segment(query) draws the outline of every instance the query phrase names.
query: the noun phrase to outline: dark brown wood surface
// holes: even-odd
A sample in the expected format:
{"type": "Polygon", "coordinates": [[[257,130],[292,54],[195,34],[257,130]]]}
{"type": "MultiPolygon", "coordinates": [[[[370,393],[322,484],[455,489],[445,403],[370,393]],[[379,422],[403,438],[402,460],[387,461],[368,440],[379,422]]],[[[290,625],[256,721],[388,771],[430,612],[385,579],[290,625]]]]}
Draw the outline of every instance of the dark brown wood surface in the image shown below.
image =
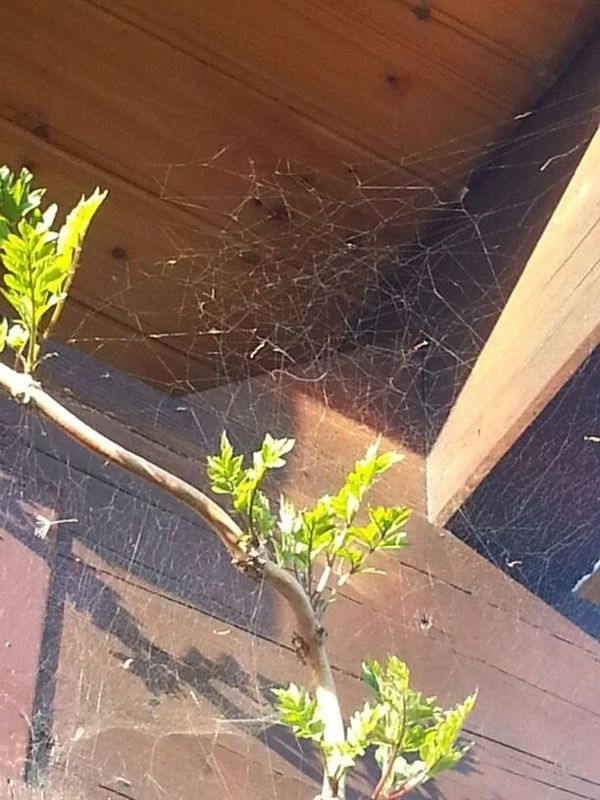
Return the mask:
{"type": "MultiPolygon", "coordinates": [[[[21,547],[51,574],[34,709],[26,706],[34,674],[22,672],[19,713],[31,721],[35,760],[30,776],[45,777],[51,798],[188,798],[199,796],[306,799],[316,793],[316,761],[272,724],[268,689],[303,674],[290,645],[291,624],[287,610],[270,593],[236,574],[208,531],[173,502],[70,444],[31,414],[4,400],[0,403],[2,527],[0,546],[21,547]],[[34,516],[41,510],[58,518],[77,518],[77,522],[55,526],[44,543],[34,537],[34,516]]],[[[395,475],[378,487],[374,498],[386,503],[408,500],[416,510],[411,525],[411,547],[392,560],[383,579],[364,576],[330,609],[331,654],[347,713],[366,696],[356,677],[361,657],[397,653],[410,663],[416,685],[450,704],[478,686],[480,697],[467,731],[476,746],[465,765],[432,785],[433,797],[454,800],[471,798],[600,799],[598,764],[591,747],[600,727],[598,644],[448,533],[425,522],[422,459],[410,453],[395,475]]],[[[316,400],[302,380],[290,380],[276,391],[265,382],[221,388],[177,402],[117,373],[68,357],[54,361],[54,387],[69,387],[82,401],[68,400],[107,432],[188,478],[203,482],[203,457],[225,425],[244,449],[253,447],[263,429],[299,437],[300,455],[282,475],[282,487],[300,505],[332,487],[375,433],[367,425],[349,421],[316,400]],[[112,397],[111,413],[101,413],[112,397]]],[[[25,626],[30,613],[25,610],[20,645],[32,658],[40,647],[39,630],[25,626]]],[[[356,797],[364,796],[367,775],[359,775],[356,797]]],[[[13,605],[13,628],[19,619],[13,605]]]]}

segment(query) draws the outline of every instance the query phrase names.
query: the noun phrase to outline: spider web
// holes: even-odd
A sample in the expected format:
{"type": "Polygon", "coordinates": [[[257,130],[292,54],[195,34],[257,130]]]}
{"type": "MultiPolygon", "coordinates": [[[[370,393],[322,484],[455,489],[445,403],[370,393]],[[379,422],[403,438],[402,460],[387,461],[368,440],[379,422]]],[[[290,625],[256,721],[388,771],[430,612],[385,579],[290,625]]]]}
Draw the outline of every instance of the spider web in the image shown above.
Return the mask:
{"type": "MultiPolygon", "coordinates": [[[[577,111],[580,94],[523,115],[516,134],[483,155],[467,139],[446,144],[442,153],[454,166],[474,167],[462,188],[436,191],[417,182],[398,185],[389,167],[380,163],[344,165],[333,175],[283,159],[272,174],[260,174],[254,164],[237,165],[234,146],[194,162],[165,165],[158,170],[161,198],[182,208],[218,207],[222,225],[219,246],[201,254],[207,264],[198,277],[193,270],[201,252],[182,246],[170,227],[173,254],[157,262],[120,260],[118,286],[108,280],[99,310],[128,316],[128,335],[90,335],[95,317],[90,313],[44,364],[46,383],[68,404],[108,434],[199,485],[205,485],[203,459],[226,427],[236,445],[249,454],[266,432],[298,438],[298,452],[279,486],[305,502],[334,489],[348,463],[378,431],[407,452],[406,492],[421,502],[411,480],[441,427],[593,130],[595,113],[577,111]],[[160,289],[177,284],[182,306],[169,316],[181,326],[159,329],[160,308],[130,310],[141,276],[160,289]],[[160,390],[108,362],[145,340],[163,382],[160,390]],[[156,342],[207,363],[206,378],[170,373],[156,342]],[[238,196],[182,195],[180,174],[187,184],[218,185],[225,174],[240,185],[238,196]],[[228,285],[234,258],[247,268],[243,289],[228,285]],[[263,224],[265,206],[284,231],[276,235],[263,224]],[[339,200],[340,175],[351,189],[339,200]]],[[[8,686],[15,717],[26,717],[29,745],[26,790],[16,779],[6,785],[9,798],[37,792],[53,797],[185,798],[200,781],[203,797],[307,797],[316,794],[320,770],[314,756],[274,724],[270,688],[305,675],[289,643],[293,625],[273,594],[238,574],[195,518],[171,500],[69,442],[42,419],[2,399],[0,417],[4,582],[18,562],[29,591],[3,610],[4,638],[21,670],[38,676],[32,706],[8,686]],[[19,607],[32,631],[25,636],[10,621],[19,607]],[[29,640],[40,634],[39,653],[29,640]]],[[[600,631],[599,611],[570,590],[599,557],[598,355],[592,355],[447,527],[467,545],[596,637],[600,631]]],[[[434,591],[439,583],[467,585],[468,548],[461,548],[451,571],[402,556],[381,590],[362,583],[334,608],[332,627],[347,639],[334,658],[343,697],[356,697],[358,663],[366,646],[413,652],[417,662],[442,649],[454,620],[434,591]],[[399,568],[414,572],[401,604],[388,602],[403,586],[399,568]]],[[[490,796],[502,757],[498,741],[473,728],[479,760],[444,778],[424,797],[465,797],[477,773],[479,797],[490,796]]],[[[599,797],[589,778],[533,753],[511,755],[522,774],[558,787],[559,796],[599,797]]],[[[517,583],[504,581],[505,595],[496,604],[518,626],[545,624],[527,616],[528,599],[517,583]]],[[[462,696],[463,655],[453,655],[441,686],[462,696]]],[[[412,154],[401,166],[417,171],[441,160],[442,149],[412,154]]],[[[352,789],[354,797],[366,796],[373,765],[367,764],[352,789]]],[[[581,651],[590,647],[565,627],[581,651]]],[[[473,668],[464,687],[480,682],[473,668]]]]}

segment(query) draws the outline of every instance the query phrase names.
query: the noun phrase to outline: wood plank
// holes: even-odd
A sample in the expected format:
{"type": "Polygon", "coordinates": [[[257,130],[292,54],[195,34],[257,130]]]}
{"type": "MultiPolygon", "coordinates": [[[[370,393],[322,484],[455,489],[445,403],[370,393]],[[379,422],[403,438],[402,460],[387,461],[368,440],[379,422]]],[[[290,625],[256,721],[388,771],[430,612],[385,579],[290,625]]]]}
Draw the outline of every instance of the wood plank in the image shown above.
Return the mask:
{"type": "Polygon", "coordinates": [[[586,601],[600,605],[600,569],[595,569],[595,571],[586,577],[576,590],[577,594],[586,601]]]}
{"type": "MultiPolygon", "coordinates": [[[[535,2],[525,5],[516,0],[500,0],[493,4],[479,2],[475,0],[437,0],[431,14],[439,16],[446,24],[462,32],[465,37],[483,41],[491,49],[497,48],[507,60],[516,59],[538,74],[549,73],[549,79],[560,73],[569,49],[569,43],[580,43],[598,20],[598,6],[593,3],[574,3],[569,0],[551,0],[551,3],[535,2]],[[531,31],[535,26],[537,36],[531,37],[531,31]]],[[[410,0],[401,0],[403,4],[408,4],[410,0]]]]}
{"type": "MultiPolygon", "coordinates": [[[[0,634],[1,638],[0,661],[0,785],[20,779],[24,774],[28,752],[31,716],[35,705],[38,664],[46,612],[46,596],[52,565],[52,553],[46,561],[46,548],[21,541],[24,516],[18,506],[18,488],[3,469],[0,478],[0,497],[2,501],[2,511],[0,515],[0,634]]],[[[36,512],[48,511],[36,504],[36,512]]]]}
{"type": "MultiPolygon", "coordinates": [[[[284,473],[287,488],[301,505],[309,504],[326,489],[335,489],[348,465],[375,435],[375,430],[352,423],[350,418],[331,412],[330,388],[321,396],[312,392],[304,399],[305,382],[260,381],[232,386],[207,392],[184,401],[168,398],[129,378],[63,347],[59,358],[48,362],[55,372],[52,387],[71,404],[74,396],[82,401],[73,403],[72,408],[117,440],[193,482],[203,485],[202,463],[206,453],[214,451],[222,428],[227,428],[237,444],[247,453],[256,448],[265,430],[287,436],[301,434],[298,452],[303,456],[284,473]],[[341,451],[339,446],[340,436],[346,444],[341,451]]],[[[453,537],[446,539],[442,549],[436,529],[419,526],[412,547],[402,555],[402,562],[469,595],[478,595],[493,607],[499,606],[537,630],[549,626],[553,635],[585,649],[587,637],[543,605],[529,615],[528,593],[484,560],[474,562],[464,557],[464,546],[453,537]]],[[[93,475],[107,485],[107,503],[109,507],[111,487],[125,489],[129,496],[152,504],[194,524],[195,518],[158,493],[148,494],[146,487],[67,442],[46,424],[35,441],[38,449],[54,457],[62,451],[69,463],[83,474],[93,475]]],[[[404,446],[402,437],[390,432],[389,444],[406,452],[407,460],[381,489],[381,502],[390,502],[390,496],[409,503],[416,511],[424,511],[424,482],[421,461],[404,446]]],[[[21,430],[20,413],[14,406],[6,406],[7,446],[14,430],[21,430]]],[[[193,526],[185,536],[181,529],[173,535],[188,537],[192,547],[195,535],[193,526]]],[[[148,564],[156,569],[154,556],[148,564]]]]}
{"type": "MultiPolygon", "coordinates": [[[[415,181],[415,174],[377,158],[362,146],[349,143],[261,92],[239,82],[210,65],[210,53],[181,51],[157,36],[151,36],[120,18],[118,4],[110,14],[92,4],[70,0],[54,16],[47,9],[32,2],[7,11],[6,25],[11,27],[11,45],[28,47],[26,33],[37,29],[42,47],[20,50],[24,73],[2,89],[1,99],[3,116],[91,163],[155,194],[234,228],[237,220],[277,232],[278,221],[269,220],[268,185],[286,185],[286,177],[319,178],[325,194],[350,190],[358,176],[364,184],[374,177],[389,187],[415,181]],[[31,90],[47,59],[53,71],[42,108],[31,90]],[[241,202],[262,189],[267,190],[264,209],[252,204],[242,209],[241,202]],[[51,58],[62,42],[71,42],[72,50],[56,63],[51,58]],[[80,103],[92,104],[83,115],[80,103]],[[348,170],[348,165],[355,165],[356,174],[348,170]]],[[[304,190],[304,203],[310,202],[312,196],[304,190]]]]}
{"type": "MultiPolygon", "coordinates": [[[[58,346],[58,357],[47,362],[44,369],[44,382],[76,412],[129,447],[151,458],[157,459],[194,483],[204,483],[204,475],[198,471],[198,464],[203,464],[207,453],[216,451],[222,430],[226,429],[237,447],[248,453],[259,446],[266,431],[278,436],[296,436],[297,443],[289,465],[290,483],[311,502],[326,489],[333,491],[353,462],[381,432],[385,433],[383,446],[400,450],[406,459],[396,468],[395,476],[381,484],[383,492],[399,482],[404,501],[420,512],[425,512],[425,488],[422,456],[409,447],[401,430],[390,423],[386,429],[372,419],[373,408],[366,407],[364,419],[359,408],[354,409],[353,422],[349,427],[346,406],[335,400],[333,381],[315,382],[308,373],[297,376],[281,374],[223,386],[181,398],[169,398],[115,369],[107,369],[99,361],[84,359],[70,347],[58,346]],[[335,446],[339,437],[344,437],[347,460],[343,462],[335,446]],[[322,483],[325,472],[329,482],[327,488],[322,483]]],[[[69,452],[74,462],[89,471],[94,469],[89,456],[82,460],[81,450],[70,447],[69,452]]],[[[35,443],[43,449],[57,448],[51,431],[35,443]]],[[[338,373],[332,363],[332,376],[346,375],[347,361],[341,356],[338,373]]],[[[365,393],[370,385],[367,374],[365,393]]]]}
{"type": "Polygon", "coordinates": [[[420,14],[419,7],[407,2],[391,4],[372,1],[360,5],[344,0],[326,4],[313,1],[301,5],[263,0],[250,6],[241,0],[229,4],[226,20],[218,1],[198,4],[181,0],[166,20],[159,4],[128,0],[116,9],[112,0],[101,0],[102,7],[191,52],[200,54],[225,72],[281,100],[303,114],[397,162],[399,156],[423,177],[438,173],[443,182],[456,180],[473,165],[476,151],[499,135],[498,129],[545,84],[542,74],[552,74],[596,15],[596,8],[586,0],[556,5],[553,19],[538,25],[544,3],[530,3],[525,10],[514,2],[504,2],[499,16],[483,13],[474,5],[454,1],[429,6],[420,14]],[[448,157],[447,142],[468,134],[471,155],[463,159],[448,157]],[[538,43],[524,42],[524,34],[534,21],[541,35],[538,43]]]}
{"type": "Polygon", "coordinates": [[[600,194],[597,177],[600,167],[600,133],[596,133],[550,220],[476,363],[428,457],[428,502],[430,519],[442,525],[470,494],[600,341],[600,262],[600,194]]]}
{"type": "MultiPolygon", "coordinates": [[[[199,666],[194,660],[186,667],[186,648],[197,648],[203,657],[218,661],[218,651],[239,661],[254,688],[257,675],[288,668],[290,621],[283,607],[236,575],[210,535],[147,488],[87,462],[14,404],[2,402],[2,460],[12,469],[22,470],[23,488],[47,486],[56,498],[56,514],[77,517],[78,523],[59,528],[62,558],[67,616],[55,706],[58,748],[55,754],[65,765],[56,780],[85,782],[97,775],[106,786],[117,776],[143,784],[149,773],[176,791],[178,775],[199,751],[227,759],[221,749],[224,737],[242,764],[276,758],[252,741],[201,726],[215,719],[214,700],[199,708],[192,695],[149,691],[140,672],[158,686],[199,666]],[[87,738],[72,727],[77,720],[84,727],[97,721],[102,728],[87,738]]],[[[544,800],[551,785],[557,797],[597,797],[597,776],[578,740],[582,729],[595,730],[599,713],[597,691],[598,645],[451,536],[415,516],[411,545],[377,586],[366,578],[331,611],[332,651],[348,707],[354,704],[356,688],[350,676],[356,672],[357,650],[379,657],[392,650],[407,656],[419,684],[451,701],[478,683],[482,695],[470,731],[477,739],[477,772],[449,775],[440,785],[449,800],[458,800],[470,791],[486,797],[494,786],[501,797],[523,796],[544,800]],[[419,620],[425,612],[432,623],[424,627],[419,620]],[[539,727],[531,740],[531,721],[539,727]]],[[[301,504],[336,480],[353,455],[346,439],[367,437],[370,431],[343,427],[337,415],[309,404],[294,407],[312,466],[308,482],[300,486],[294,465],[286,490],[301,504]]],[[[217,399],[205,401],[213,416],[198,416],[198,435],[210,437],[225,413],[238,420],[238,437],[257,437],[256,423],[242,419],[249,395],[233,386],[230,406],[217,399]]],[[[96,382],[101,389],[135,406],[150,432],[153,420],[168,419],[170,400],[139,386],[137,397],[126,386],[107,379],[96,382]]],[[[197,450],[176,443],[185,436],[185,425],[172,422],[163,456],[167,465],[187,462],[187,474],[199,474],[197,450]]],[[[226,660],[224,670],[208,669],[209,685],[239,704],[240,679],[227,686],[226,660]]],[[[382,485],[381,502],[391,502],[405,487],[382,485]]],[[[277,403],[255,405],[256,415],[278,414],[277,403]]],[[[158,452],[161,429],[155,426],[147,446],[158,452]]],[[[119,433],[134,438],[132,417],[119,433]]],[[[235,773],[236,785],[246,786],[247,772],[235,773]]],[[[248,717],[264,720],[264,715],[245,708],[248,717]]],[[[174,421],[183,417],[172,407],[174,421]]]]}
{"type": "MultiPolygon", "coordinates": [[[[335,178],[329,190],[324,174],[316,178],[319,193],[282,176],[281,196],[276,198],[276,185],[262,189],[259,208],[237,187],[227,196],[244,205],[232,230],[187,208],[114,176],[110,170],[97,168],[13,124],[0,120],[0,143],[6,160],[13,165],[31,164],[39,181],[48,186],[52,197],[68,208],[82,192],[98,182],[110,190],[110,198],[91,232],[85,259],[73,288],[71,308],[58,332],[65,339],[170,390],[191,391],[233,376],[246,377],[254,371],[301,359],[345,334],[345,320],[356,310],[377,279],[377,263],[387,259],[391,240],[400,241],[411,235],[416,218],[423,215],[427,202],[419,209],[409,204],[404,191],[386,187],[383,173],[379,189],[335,178]],[[273,218],[269,206],[284,201],[296,218],[287,224],[273,218]],[[357,251],[348,249],[347,239],[365,237],[357,251]]],[[[410,203],[418,199],[412,190],[410,203]]]]}
{"type": "MultiPolygon", "coordinates": [[[[392,647],[400,652],[414,654],[415,677],[449,699],[458,699],[475,675],[486,700],[472,730],[527,750],[526,727],[518,723],[521,714],[548,716],[533,753],[556,761],[565,744],[555,739],[554,713],[562,726],[581,725],[581,714],[593,712],[596,682],[592,640],[582,636],[588,651],[539,630],[544,616],[559,617],[456,541],[449,565],[454,580],[460,580],[460,573],[468,563],[474,581],[485,584],[496,604],[480,603],[476,590],[470,596],[447,581],[436,579],[437,564],[454,540],[415,520],[410,558],[415,566],[400,563],[380,585],[359,584],[345,602],[353,602],[353,626],[360,636],[362,647],[373,655],[383,655],[392,647]],[[541,647],[557,668],[548,676],[540,672],[539,651],[541,647]],[[418,619],[425,610],[433,622],[424,632],[419,626],[418,619]],[[569,675],[582,673],[575,694],[569,675]],[[421,549],[430,529],[432,550],[421,549]],[[526,705],[522,692],[532,699],[536,711],[526,705]],[[397,610],[390,602],[390,597],[403,598],[397,610]],[[489,631],[493,630],[497,646],[490,648],[489,631]],[[506,699],[501,709],[495,705],[498,695],[506,699]],[[465,629],[454,629],[458,618],[465,629]],[[381,624],[372,626],[374,616],[381,624]]],[[[133,500],[131,494],[81,475],[70,458],[62,477],[57,473],[52,481],[61,488],[61,513],[75,514],[79,521],[72,531],[85,549],[85,560],[94,565],[100,557],[109,573],[120,568],[150,583],[148,588],[171,595],[188,606],[207,609],[227,623],[246,626],[258,637],[285,643],[293,629],[285,611],[272,599],[265,600],[262,612],[257,613],[257,595],[239,583],[223,555],[198,527],[160,512],[150,498],[133,500]],[[160,532],[160,541],[147,533],[155,524],[160,532]]],[[[346,673],[356,671],[356,647],[351,637],[343,636],[331,644],[335,664],[346,673]]],[[[340,605],[332,608],[332,630],[344,629],[347,611],[340,605]]],[[[44,475],[54,474],[39,453],[36,462],[44,475]]],[[[574,751],[568,758],[585,773],[585,764],[574,751]]],[[[304,501],[290,486],[290,495],[298,502],[304,501]]],[[[11,448],[5,445],[2,451],[11,462],[11,448]]],[[[575,640],[579,633],[565,622],[575,640]]],[[[317,440],[322,441],[322,432],[316,431],[317,440]]]]}
{"type": "MultiPolygon", "coordinates": [[[[99,365],[63,348],[59,359],[52,360],[54,385],[76,412],[125,445],[167,467],[193,483],[205,484],[202,465],[206,453],[214,450],[224,427],[246,453],[257,447],[265,430],[284,436],[299,436],[298,453],[303,452],[283,474],[287,488],[300,505],[308,505],[325,490],[334,490],[351,462],[375,436],[375,430],[332,411],[329,389],[320,397],[311,391],[305,396],[306,382],[260,380],[213,390],[182,400],[171,399],[113,370],[103,371],[99,365]],[[346,442],[342,451],[339,446],[340,439],[346,442]],[[73,402],[73,395],[84,403],[73,402]]],[[[553,635],[585,650],[589,639],[543,604],[529,615],[529,593],[486,561],[464,558],[465,547],[453,537],[446,538],[442,549],[436,529],[422,525],[415,517],[417,535],[410,549],[403,553],[400,561],[430,577],[485,600],[492,607],[500,607],[537,630],[545,626],[553,635]]],[[[144,503],[151,498],[154,505],[194,524],[195,518],[158,493],[149,494],[145,486],[71,445],[45,425],[35,442],[40,451],[53,455],[64,452],[69,464],[115,488],[121,488],[144,503]]],[[[387,443],[404,451],[406,459],[379,491],[381,502],[390,503],[390,497],[409,504],[417,512],[425,513],[423,460],[407,449],[400,435],[391,432],[387,443]]],[[[4,413],[9,431],[21,428],[18,410],[9,405],[4,413]]],[[[194,542],[193,528],[189,535],[194,542]]]]}
{"type": "MultiPolygon", "coordinates": [[[[30,423],[25,433],[35,443],[37,460],[41,468],[55,469],[57,456],[66,462],[69,478],[62,489],[60,517],[77,517],[82,531],[92,531],[92,540],[110,548],[113,559],[124,568],[133,569],[130,552],[119,544],[133,514],[141,520],[154,513],[162,535],[162,545],[193,549],[197,556],[167,570],[161,561],[160,550],[144,537],[135,538],[135,569],[149,580],[159,575],[172,592],[192,584],[194,576],[205,559],[213,563],[213,570],[203,586],[203,604],[209,601],[212,612],[226,602],[231,619],[241,624],[250,617],[254,594],[250,583],[236,574],[226,581],[230,572],[228,560],[205,530],[200,536],[197,519],[167,497],[95,458],[78,447],[72,446],[46,425],[37,426],[30,423]],[[221,594],[222,587],[235,579],[238,591],[221,594]],[[94,529],[102,532],[98,538],[93,533],[94,529]]],[[[477,595],[488,608],[499,608],[531,629],[533,635],[542,628],[554,637],[586,653],[590,639],[542,604],[531,612],[528,592],[484,560],[464,558],[471,551],[452,536],[441,538],[438,530],[424,524],[421,515],[416,514],[410,527],[412,546],[400,556],[399,562],[421,575],[432,585],[438,582],[469,597],[477,595]]],[[[156,432],[146,439],[132,433],[131,429],[86,413],[88,421],[123,443],[195,483],[204,484],[203,469],[197,469],[205,451],[192,441],[196,434],[186,436],[192,443],[187,456],[177,453],[177,439],[170,433],[167,447],[161,446],[156,432]]],[[[296,470],[287,478],[285,488],[298,505],[308,505],[326,488],[334,489],[341,474],[356,453],[347,450],[347,457],[336,462],[307,448],[306,453],[309,477],[296,470]]],[[[20,461],[19,453],[28,439],[20,440],[13,433],[24,425],[13,405],[5,406],[1,415],[6,429],[2,436],[3,451],[8,463],[20,461]]],[[[415,470],[413,481],[416,488],[423,479],[415,461],[408,460],[402,471],[399,501],[411,500],[406,491],[411,482],[410,471],[415,470]]],[[[377,491],[373,501],[389,502],[396,492],[396,475],[377,491]]],[[[235,425],[230,429],[237,442],[248,441],[248,432],[235,425]]],[[[209,433],[210,417],[203,417],[202,431],[217,440],[220,427],[209,433]]],[[[323,442],[324,432],[322,423],[313,430],[318,441],[323,442]]],[[[199,599],[193,593],[187,599],[195,604],[199,599]]],[[[416,621],[420,609],[414,609],[411,618],[416,621]]]]}
{"type": "Polygon", "coordinates": [[[383,262],[389,265],[391,248],[409,240],[428,218],[431,206],[455,197],[457,181],[499,134],[496,125],[509,121],[531,86],[544,83],[539,70],[559,63],[579,31],[591,25],[595,5],[587,0],[559,3],[537,24],[539,36],[526,58],[523,34],[540,10],[537,4],[525,10],[506,0],[500,18],[482,12],[479,5],[439,4],[424,15],[410,3],[371,3],[360,9],[344,0],[329,5],[262,2],[260,8],[236,1],[225,17],[217,3],[195,5],[179,0],[166,16],[159,3],[89,3],[67,0],[59,9],[28,1],[5,8],[6,46],[0,55],[8,70],[17,58],[22,68],[0,87],[0,115],[4,123],[3,149],[15,162],[30,161],[59,196],[70,187],[85,185],[80,168],[110,186],[116,201],[103,236],[91,237],[88,263],[74,289],[72,324],[79,320],[78,340],[93,352],[109,326],[130,328],[133,341],[127,349],[107,343],[102,355],[140,374],[169,388],[203,388],[212,374],[215,382],[304,359],[323,345],[336,346],[345,334],[344,323],[364,301],[383,262]],[[161,345],[139,341],[139,334],[162,337],[161,345]],[[35,89],[41,74],[48,76],[42,94],[35,89]],[[452,176],[442,175],[449,161],[452,176]]]}
{"type": "Polygon", "coordinates": [[[600,38],[594,37],[537,106],[519,122],[518,130],[498,155],[471,180],[460,211],[428,234],[412,252],[407,269],[400,267],[368,311],[362,313],[362,330],[383,350],[397,348],[399,357],[411,355],[414,379],[420,382],[426,418],[426,447],[430,449],[535,246],[600,121],[600,38]],[[412,275],[417,280],[418,295],[409,282],[412,275]],[[411,349],[421,342],[421,348],[414,354],[411,349]]]}
{"type": "MultiPolygon", "coordinates": [[[[63,640],[56,707],[56,759],[70,764],[77,775],[79,760],[85,761],[103,776],[102,783],[112,786],[117,775],[131,783],[134,796],[147,794],[142,789],[149,777],[161,784],[175,780],[169,796],[185,796],[185,778],[177,766],[188,761],[201,765],[208,754],[231,750],[247,765],[267,762],[274,773],[295,780],[314,776],[315,763],[280,738],[272,727],[267,688],[300,675],[301,669],[289,650],[181,606],[127,579],[101,569],[103,563],[78,546],[73,555],[78,554],[81,562],[64,562],[65,578],[72,587],[63,640]],[[200,748],[195,760],[185,756],[191,746],[200,748]],[[85,654],[95,652],[93,661],[85,654]]],[[[544,797],[549,784],[557,786],[558,796],[587,788],[586,798],[599,796],[572,763],[572,776],[530,754],[517,756],[492,741],[479,738],[477,745],[478,775],[468,770],[442,779],[439,783],[449,798],[461,797],[465,791],[482,791],[491,779],[487,767],[495,762],[496,779],[506,792],[508,775],[527,797],[544,797]]],[[[354,677],[338,673],[344,703],[348,708],[356,705],[362,692],[354,677]]],[[[234,771],[228,776],[239,792],[246,779],[234,771]]],[[[413,651],[413,661],[419,661],[418,653],[413,651]]],[[[387,645],[400,645],[397,639],[387,645]]]]}
{"type": "MultiPolygon", "coordinates": [[[[88,249],[59,330],[61,337],[112,363],[127,367],[133,374],[172,390],[188,391],[272,365],[278,365],[285,350],[287,363],[306,356],[324,338],[330,343],[345,330],[343,319],[361,302],[369,284],[373,284],[377,276],[372,264],[362,271],[360,280],[348,282],[348,252],[343,237],[327,242],[328,233],[309,232],[302,247],[292,246],[287,232],[257,246],[254,230],[248,243],[235,232],[217,231],[213,225],[104,172],[99,175],[92,167],[12,125],[0,122],[0,144],[8,162],[33,164],[39,182],[49,186],[53,196],[67,208],[81,192],[99,182],[110,190],[110,198],[90,234],[88,249]],[[325,257],[315,273],[311,264],[319,251],[325,257]],[[317,274],[322,289],[315,298],[313,280],[317,274]],[[305,311],[310,299],[313,313],[308,321],[305,311]],[[329,326],[322,326],[321,319],[329,319],[329,326]],[[289,248],[289,256],[280,257],[289,248]]],[[[359,270],[362,260],[358,256],[354,268],[359,270]]],[[[381,245],[382,257],[388,246],[381,245]]]]}

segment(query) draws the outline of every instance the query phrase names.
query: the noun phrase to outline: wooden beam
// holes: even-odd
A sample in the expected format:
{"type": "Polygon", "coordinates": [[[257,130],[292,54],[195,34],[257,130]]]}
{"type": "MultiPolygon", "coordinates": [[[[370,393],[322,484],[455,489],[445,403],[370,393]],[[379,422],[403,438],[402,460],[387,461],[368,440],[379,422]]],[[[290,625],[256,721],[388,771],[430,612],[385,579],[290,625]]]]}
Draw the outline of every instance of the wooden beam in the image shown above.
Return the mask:
{"type": "Polygon", "coordinates": [[[600,605],[600,562],[598,562],[591,573],[582,578],[574,589],[573,592],[586,601],[600,605]]]}
{"type": "Polygon", "coordinates": [[[600,341],[600,135],[597,131],[553,214],[478,359],[428,457],[428,508],[430,520],[442,525],[455,512],[600,341]]]}

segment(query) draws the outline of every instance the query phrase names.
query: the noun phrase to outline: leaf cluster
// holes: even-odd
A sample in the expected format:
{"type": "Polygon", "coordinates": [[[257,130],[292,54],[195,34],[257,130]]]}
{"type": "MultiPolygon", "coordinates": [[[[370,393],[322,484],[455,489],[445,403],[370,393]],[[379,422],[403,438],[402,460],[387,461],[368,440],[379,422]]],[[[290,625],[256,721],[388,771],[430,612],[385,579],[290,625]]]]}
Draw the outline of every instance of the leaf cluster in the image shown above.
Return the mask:
{"type": "Polygon", "coordinates": [[[235,454],[226,433],[221,436],[219,453],[207,458],[207,473],[213,492],[229,496],[233,512],[241,519],[245,535],[244,539],[241,543],[247,550],[254,548],[260,551],[272,540],[276,519],[271,510],[271,504],[261,485],[268,471],[280,468],[286,464],[284,456],[294,448],[295,440],[286,438],[276,439],[267,433],[260,448],[253,454],[251,465],[244,467],[244,455],[235,454]]]}
{"type": "Polygon", "coordinates": [[[322,496],[312,508],[298,509],[282,495],[275,511],[261,484],[269,471],[284,466],[286,456],[294,447],[294,439],[276,439],[267,434],[259,450],[253,454],[251,464],[245,467],[243,455],[235,453],[227,435],[223,433],[218,454],[208,457],[207,472],[213,492],[229,496],[232,510],[239,518],[245,532],[242,544],[249,551],[265,552],[281,566],[293,572],[304,588],[317,612],[321,614],[334,598],[337,590],[352,576],[361,572],[377,571],[367,565],[368,558],[377,551],[393,550],[406,545],[405,526],[411,511],[405,506],[366,506],[366,524],[357,524],[356,519],[368,491],[377,479],[402,458],[399,454],[391,452],[379,453],[380,440],[371,445],[349,474],[337,494],[322,496]]]}
{"type": "Polygon", "coordinates": [[[83,196],[59,229],[53,228],[59,207],[55,203],[42,210],[41,205],[46,190],[32,188],[33,175],[24,167],[17,176],[4,165],[0,170],[0,260],[4,269],[2,293],[16,314],[11,322],[6,318],[0,318],[0,353],[7,347],[14,351],[24,371],[33,374],[39,362],[41,343],[47,338],[57,321],[68,293],[89,224],[107,194],[97,189],[88,197],[83,196]]]}
{"type": "Polygon", "coordinates": [[[324,742],[324,726],[316,700],[305,690],[293,684],[286,688],[274,690],[279,721],[290,727],[297,737],[311,740],[321,749],[324,761],[335,774],[331,776],[338,782],[366,751],[372,749],[381,774],[372,798],[398,799],[441,772],[456,765],[470,748],[457,743],[462,727],[475,702],[476,694],[471,695],[463,702],[448,710],[444,710],[436,704],[436,697],[425,697],[410,687],[410,676],[408,666],[396,657],[390,656],[383,665],[374,660],[363,662],[362,677],[372,694],[372,701],[353,714],[347,726],[345,739],[342,743],[331,746],[324,742]]]}

